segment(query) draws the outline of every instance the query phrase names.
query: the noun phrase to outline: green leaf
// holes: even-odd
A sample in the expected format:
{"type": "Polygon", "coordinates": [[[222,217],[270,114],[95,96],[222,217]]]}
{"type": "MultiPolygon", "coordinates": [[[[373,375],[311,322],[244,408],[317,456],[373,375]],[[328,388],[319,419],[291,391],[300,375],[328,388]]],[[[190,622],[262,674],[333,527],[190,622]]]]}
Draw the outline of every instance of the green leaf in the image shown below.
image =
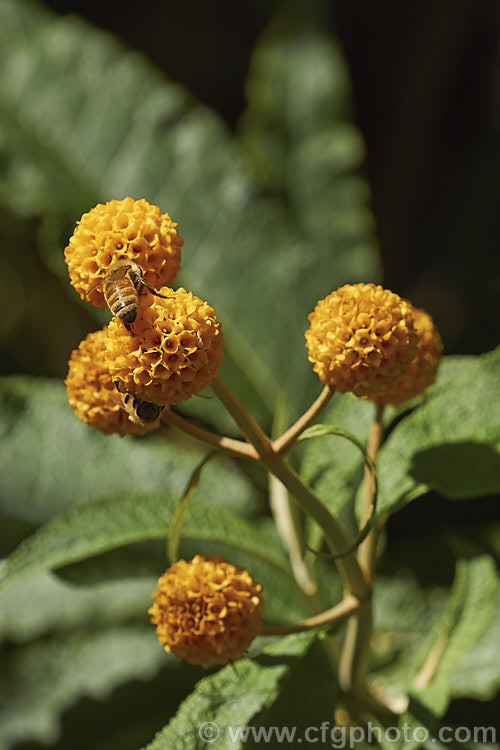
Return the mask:
{"type": "Polygon", "coordinates": [[[275,701],[252,719],[251,725],[254,729],[241,747],[258,748],[268,735],[271,745],[287,739],[286,730],[294,733],[293,738],[297,743],[304,742],[307,748],[307,739],[320,743],[322,722],[330,720],[330,730],[334,723],[333,718],[334,711],[339,701],[339,690],[336,677],[321,642],[316,639],[305,656],[292,665],[286,678],[279,684],[279,693],[275,701]],[[309,734],[305,734],[310,726],[315,728],[309,734]]]}
{"type": "Polygon", "coordinates": [[[148,607],[151,606],[151,592],[156,588],[157,582],[155,576],[134,578],[116,581],[95,583],[88,586],[74,585],[64,581],[51,573],[40,573],[1,595],[0,620],[0,639],[23,642],[53,631],[65,631],[86,626],[97,627],[105,627],[125,621],[137,620],[144,621],[148,607]]]}
{"type": "MultiPolygon", "coordinates": [[[[239,135],[247,165],[260,183],[264,194],[273,198],[274,214],[288,230],[281,229],[282,237],[268,231],[265,246],[272,249],[277,262],[273,269],[270,256],[267,272],[274,283],[280,279],[280,294],[272,293],[274,304],[261,296],[258,274],[262,277],[260,265],[255,266],[256,274],[247,276],[254,288],[259,288],[259,300],[268,304],[268,330],[282,362],[289,362],[289,351],[301,351],[308,315],[318,300],[343,283],[376,278],[379,274],[373,234],[373,219],[369,210],[369,190],[367,184],[357,173],[364,155],[364,146],[359,133],[350,122],[349,85],[345,64],[338,48],[323,35],[311,29],[308,16],[294,17],[295,8],[277,17],[258,43],[251,58],[247,88],[248,108],[241,121],[239,135]]],[[[278,380],[293,390],[295,408],[300,382],[289,375],[278,380]]],[[[310,376],[303,386],[310,390],[313,380],[310,376]]]]}
{"type": "Polygon", "coordinates": [[[57,739],[60,727],[59,715],[83,696],[102,699],[119,685],[131,679],[150,680],[163,666],[175,663],[175,658],[167,655],[159,644],[151,627],[134,625],[119,627],[49,639],[12,651],[4,664],[0,680],[0,750],[9,750],[15,742],[33,740],[49,744],[57,739]]]}
{"type": "MultiPolygon", "coordinates": [[[[168,490],[169,495],[181,494],[189,476],[203,452],[198,445],[177,442],[175,432],[169,430],[145,439],[104,435],[76,419],[68,403],[64,388],[61,382],[23,377],[0,378],[0,463],[10,469],[0,473],[0,510],[7,516],[37,523],[42,522],[73,505],[84,503],[97,496],[133,490],[147,492],[168,490]]],[[[220,459],[205,469],[198,490],[217,503],[239,510],[251,508],[253,493],[249,485],[228,459],[220,459]],[[221,482],[225,492],[220,492],[221,482]]]]}
{"type": "MultiPolygon", "coordinates": [[[[57,568],[117,547],[144,540],[167,538],[178,499],[166,494],[124,493],[89,502],[65,513],[38,530],[36,534],[24,540],[8,559],[0,573],[0,588],[5,588],[33,573],[57,568]]],[[[266,547],[265,541],[253,527],[242,519],[221,508],[193,500],[184,525],[184,536],[192,539],[216,541],[244,551],[264,561],[283,576],[289,576],[287,564],[281,555],[266,547]]]]}
{"type": "Polygon", "coordinates": [[[402,420],[395,428],[382,448],[378,464],[380,487],[379,510],[389,510],[412,493],[433,489],[452,499],[462,499],[500,492],[500,402],[498,398],[498,383],[500,379],[500,347],[494,351],[479,357],[459,358],[458,364],[452,359],[448,370],[446,360],[436,386],[430,392],[428,399],[402,420]]]}
{"type": "Polygon", "coordinates": [[[355,551],[366,537],[372,528],[374,523],[378,499],[378,485],[374,462],[368,454],[366,446],[352,433],[342,428],[324,424],[316,424],[307,428],[300,436],[299,440],[327,436],[340,437],[346,440],[356,447],[362,456],[365,468],[369,470],[372,492],[372,501],[370,511],[362,526],[359,530],[351,544],[344,550],[337,555],[332,556],[333,559],[343,557],[355,551]]]}
{"type": "MultiPolygon", "coordinates": [[[[373,221],[368,208],[369,192],[366,183],[355,173],[364,159],[364,146],[360,134],[351,122],[350,83],[346,66],[339,48],[329,39],[310,26],[310,17],[307,13],[300,17],[295,8],[278,15],[264,34],[252,56],[247,84],[248,107],[240,126],[240,136],[247,162],[265,189],[281,193],[286,197],[291,220],[307,238],[323,245],[315,249],[317,253],[325,253],[327,244],[334,248],[340,273],[355,267],[372,242],[373,221]]],[[[376,273],[376,267],[372,262],[366,272],[376,273]]]]}
{"type": "Polygon", "coordinates": [[[491,557],[484,555],[470,560],[458,560],[453,587],[443,612],[426,639],[419,639],[403,651],[399,660],[386,671],[382,679],[379,675],[380,685],[387,694],[399,695],[406,694],[416,699],[417,703],[437,718],[444,714],[453,695],[454,676],[459,673],[462,660],[474,648],[490,624],[493,614],[497,585],[496,569],[491,557]]]}
{"type": "MultiPolygon", "coordinates": [[[[299,34],[277,77],[272,74],[273,63],[260,65],[258,77],[279,90],[287,83],[287,98],[280,101],[281,115],[302,134],[286,164],[290,175],[289,192],[296,221],[275,202],[264,200],[244,168],[238,147],[212,112],[192,101],[179,86],[167,82],[138,56],[123,50],[115,41],[71,16],[58,17],[23,0],[4,0],[0,5],[0,66],[4,73],[0,87],[0,157],[3,161],[0,195],[15,211],[44,217],[44,226],[51,225],[51,246],[45,254],[67,279],[61,255],[68,227],[97,202],[126,195],[146,198],[170,213],[185,240],[182,271],[177,281],[210,300],[223,324],[228,352],[222,371],[260,420],[268,419],[279,383],[294,393],[293,409],[297,412],[309,402],[317,382],[306,359],[303,335],[316,300],[345,281],[373,278],[378,272],[366,182],[353,173],[361,164],[364,149],[358,133],[331,99],[345,73],[339,52],[320,35],[299,34]],[[301,363],[290,368],[290,352],[303,352],[301,363]]],[[[279,41],[272,58],[281,57],[279,41]]]]}
{"type": "MultiPolygon", "coordinates": [[[[349,441],[341,437],[327,436],[310,441],[307,445],[302,464],[301,474],[305,481],[313,486],[332,513],[339,513],[343,507],[352,501],[363,478],[364,464],[363,456],[359,449],[349,441]]],[[[370,402],[347,394],[335,396],[331,404],[321,416],[321,422],[330,426],[342,428],[354,434],[361,442],[366,442],[371,424],[375,415],[375,406],[370,402]]]]}
{"type": "Polygon", "coordinates": [[[265,648],[261,654],[252,660],[243,657],[233,665],[228,665],[215,674],[201,680],[193,692],[181,705],[177,714],[144,750],[178,750],[204,748],[216,740],[217,749],[241,748],[245,746],[238,736],[238,728],[244,728],[256,714],[274,703],[281,691],[291,689],[290,681],[296,688],[300,662],[307,657],[309,649],[316,636],[309,632],[286,637],[265,648]]]}
{"type": "Polygon", "coordinates": [[[419,643],[428,636],[432,628],[440,618],[446,603],[448,591],[443,587],[432,587],[420,588],[413,574],[404,569],[390,576],[377,575],[374,588],[374,628],[376,635],[374,641],[375,660],[379,669],[385,664],[390,664],[402,651],[419,643]]]}
{"type": "Polygon", "coordinates": [[[454,698],[471,698],[484,701],[493,699],[500,689],[500,643],[498,635],[498,630],[500,619],[500,585],[497,585],[493,614],[489,624],[484,630],[474,645],[464,656],[454,670],[451,676],[451,693],[454,698]]]}

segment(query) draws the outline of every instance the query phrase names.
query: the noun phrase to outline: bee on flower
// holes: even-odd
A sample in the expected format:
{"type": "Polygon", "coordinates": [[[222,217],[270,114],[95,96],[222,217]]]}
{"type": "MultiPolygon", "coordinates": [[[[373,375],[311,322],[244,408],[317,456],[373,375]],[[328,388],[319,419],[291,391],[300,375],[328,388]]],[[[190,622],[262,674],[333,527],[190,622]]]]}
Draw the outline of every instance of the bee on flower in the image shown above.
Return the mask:
{"type": "Polygon", "coordinates": [[[124,407],[113,383],[105,359],[105,344],[107,337],[107,326],[103,329],[89,334],[72,353],[70,357],[68,374],[65,381],[66,390],[69,402],[78,418],[82,421],[106,434],[116,433],[122,436],[129,434],[143,435],[159,426],[159,420],[130,419],[130,411],[124,407]]]}
{"type": "MultiPolygon", "coordinates": [[[[120,200],[111,200],[104,204],[99,204],[81,217],[65,249],[65,259],[68,266],[70,281],[82,299],[87,299],[96,307],[105,309],[108,305],[115,316],[119,308],[116,295],[117,283],[126,284],[127,279],[137,292],[142,285],[152,291],[172,284],[180,268],[182,240],[176,229],[177,225],[167,213],[162,214],[158,206],[154,206],[144,199],[135,200],[130,197],[120,200]]],[[[127,288],[127,296],[133,295],[129,284],[127,288]]]]}

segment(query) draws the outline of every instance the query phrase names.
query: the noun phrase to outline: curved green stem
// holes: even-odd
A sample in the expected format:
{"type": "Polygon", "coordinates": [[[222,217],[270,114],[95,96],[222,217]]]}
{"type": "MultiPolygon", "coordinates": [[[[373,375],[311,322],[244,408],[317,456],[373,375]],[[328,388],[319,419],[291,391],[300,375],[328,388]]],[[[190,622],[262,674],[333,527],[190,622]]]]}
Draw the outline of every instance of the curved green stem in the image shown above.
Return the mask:
{"type": "Polygon", "coordinates": [[[314,519],[322,529],[327,545],[334,556],[337,567],[342,580],[345,592],[364,600],[368,597],[369,590],[354,552],[344,556],[339,556],[351,546],[353,541],[344,527],[329,511],[312,489],[308,487],[290,466],[278,454],[267,458],[262,461],[269,469],[289,490],[306,513],[314,519]]]}
{"type": "MultiPolygon", "coordinates": [[[[334,556],[342,553],[351,546],[353,541],[343,525],[333,516],[315,493],[300,478],[274,449],[272,442],[257,424],[230,390],[220,379],[216,378],[212,385],[212,389],[234,418],[245,436],[252,444],[258,453],[261,461],[289,490],[306,513],[312,517],[322,528],[327,545],[334,556]]],[[[369,589],[356,556],[352,553],[335,560],[346,592],[364,601],[369,595],[369,589]]]]}
{"type": "Polygon", "coordinates": [[[178,505],[172,521],[167,548],[167,552],[170,564],[172,564],[177,561],[183,522],[186,513],[191,499],[199,482],[203,468],[219,451],[216,449],[203,458],[194,471],[190,479],[178,505]]]}
{"type": "MultiPolygon", "coordinates": [[[[295,579],[300,587],[309,598],[314,607],[314,601],[319,599],[317,591],[318,587],[310,559],[305,557],[304,552],[303,525],[301,521],[301,513],[297,505],[289,496],[287,488],[273,474],[269,472],[269,505],[277,530],[284,545],[288,552],[290,562],[295,579]]],[[[287,402],[285,389],[280,389],[277,396],[275,412],[271,435],[273,439],[284,431],[287,417],[287,402]]],[[[317,602],[320,611],[323,607],[317,602]]],[[[278,452],[275,442],[273,448],[278,452]]]]}
{"type": "Polygon", "coordinates": [[[364,488],[365,496],[368,494],[369,498],[369,502],[364,504],[361,523],[359,532],[349,548],[333,558],[343,557],[354,551],[358,550],[358,560],[359,558],[359,548],[361,544],[370,533],[373,526],[378,494],[378,482],[375,469],[375,463],[370,454],[370,444],[366,449],[358,438],[345,429],[328,425],[319,424],[309,427],[299,438],[300,440],[331,435],[345,438],[355,445],[363,455],[365,466],[364,488]]]}

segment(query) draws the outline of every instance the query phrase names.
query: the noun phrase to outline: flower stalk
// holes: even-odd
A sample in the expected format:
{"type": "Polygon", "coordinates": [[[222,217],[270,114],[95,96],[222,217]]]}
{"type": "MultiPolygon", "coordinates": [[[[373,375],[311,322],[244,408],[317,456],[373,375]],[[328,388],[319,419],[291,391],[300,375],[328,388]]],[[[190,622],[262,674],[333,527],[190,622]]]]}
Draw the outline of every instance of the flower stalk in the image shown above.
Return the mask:
{"type": "MultiPolygon", "coordinates": [[[[292,570],[296,581],[304,593],[314,601],[317,593],[317,584],[311,562],[304,554],[303,532],[300,509],[291,500],[287,489],[273,474],[269,472],[269,504],[277,530],[288,553],[292,570]]],[[[286,425],[286,395],[285,390],[280,390],[276,402],[275,414],[272,431],[273,439],[284,430],[286,425]]]]}
{"type": "MultiPolygon", "coordinates": [[[[371,424],[367,447],[367,453],[375,465],[383,436],[383,427],[382,422],[384,410],[384,405],[377,403],[376,413],[375,417],[371,424]]],[[[358,548],[358,559],[364,571],[368,581],[372,584],[374,558],[376,539],[375,530],[372,530],[363,541],[358,548]]],[[[364,526],[371,514],[373,502],[373,484],[370,471],[365,466],[365,471],[363,483],[363,492],[361,518],[361,526],[364,526]]]]}
{"type": "Polygon", "coordinates": [[[337,622],[354,613],[365,605],[356,597],[348,595],[337,604],[331,608],[311,617],[294,624],[279,626],[266,626],[262,628],[261,635],[274,635],[287,634],[301,632],[332,623],[337,622]]]}
{"type": "Polygon", "coordinates": [[[213,391],[231,415],[240,428],[242,433],[248,441],[255,449],[258,455],[261,460],[274,454],[272,442],[243,406],[232,392],[227,386],[219,377],[215,377],[211,385],[213,391]]]}
{"type": "MultiPolygon", "coordinates": [[[[358,616],[349,618],[339,666],[339,678],[342,689],[347,693],[358,694],[365,693],[365,683],[370,664],[370,648],[373,629],[373,613],[371,602],[358,616]]],[[[365,579],[371,591],[373,584],[373,569],[376,538],[373,528],[359,546],[357,552],[358,561],[364,573],[365,579]]],[[[376,413],[371,425],[367,446],[367,454],[375,466],[376,460],[383,436],[383,430],[382,421],[384,409],[383,405],[377,404],[376,413]]],[[[371,515],[374,497],[373,492],[373,483],[370,470],[365,466],[361,520],[362,527],[371,515]]]]}
{"type": "MultiPolygon", "coordinates": [[[[279,479],[295,498],[304,511],[316,521],[322,528],[328,548],[336,558],[351,546],[352,540],[345,528],[329,511],[313,490],[306,485],[296,473],[275,450],[272,442],[257,424],[227,386],[217,376],[212,385],[212,389],[234,418],[245,436],[252,444],[259,455],[261,463],[279,479]]],[[[351,553],[335,560],[342,580],[345,592],[363,600],[367,598],[369,591],[365,578],[355,554],[351,553]]]]}
{"type": "Polygon", "coordinates": [[[208,446],[218,448],[235,456],[255,461],[260,459],[254,447],[246,442],[219,435],[203,428],[195,424],[174,412],[170,408],[166,408],[161,417],[163,422],[187,434],[208,446]]]}
{"type": "Polygon", "coordinates": [[[274,451],[279,454],[284,455],[292,448],[302,433],[328,404],[335,393],[335,388],[326,384],[318,397],[304,414],[285,432],[273,442],[274,451]]]}

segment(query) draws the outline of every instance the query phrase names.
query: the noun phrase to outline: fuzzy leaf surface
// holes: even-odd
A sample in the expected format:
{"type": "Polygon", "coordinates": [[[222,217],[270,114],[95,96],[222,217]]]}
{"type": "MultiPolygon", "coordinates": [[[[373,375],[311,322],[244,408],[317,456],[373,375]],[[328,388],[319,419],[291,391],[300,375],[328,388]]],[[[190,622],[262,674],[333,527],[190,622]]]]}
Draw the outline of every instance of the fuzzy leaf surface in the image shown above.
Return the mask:
{"type": "Polygon", "coordinates": [[[149,680],[164,666],[175,661],[174,657],[168,656],[158,642],[151,626],[134,625],[99,630],[91,632],[71,634],[34,643],[12,651],[4,662],[0,682],[0,750],[9,750],[15,742],[33,740],[48,744],[54,742],[59,734],[61,713],[83,696],[102,700],[116,687],[131,679],[149,680]]]}
{"type": "MultiPolygon", "coordinates": [[[[0,587],[6,587],[33,573],[57,568],[127,544],[144,540],[166,538],[177,503],[177,498],[164,494],[124,493],[96,500],[75,508],[53,520],[23,541],[7,560],[0,573],[0,587]]],[[[183,529],[183,536],[220,542],[241,549],[266,561],[287,576],[287,565],[282,556],[267,548],[258,531],[242,519],[220,508],[193,499],[183,529]]]]}
{"type": "Polygon", "coordinates": [[[397,425],[382,448],[378,462],[380,486],[379,510],[389,510],[409,493],[419,489],[431,488],[451,499],[463,499],[500,492],[500,402],[498,398],[498,384],[500,380],[500,348],[479,357],[460,357],[460,368],[451,360],[449,371],[445,366],[435,387],[431,390],[427,399],[397,425]]]}
{"type": "MultiPolygon", "coordinates": [[[[57,381],[13,376],[0,379],[0,464],[10,469],[0,473],[0,509],[4,515],[35,523],[39,523],[72,506],[109,493],[128,492],[132,489],[143,492],[166,491],[173,496],[182,492],[190,475],[203,453],[198,446],[177,442],[175,432],[168,430],[167,437],[151,436],[145,439],[105,435],[77,420],[68,402],[63,384],[57,381]]],[[[198,490],[236,509],[252,506],[252,491],[249,485],[229,461],[223,459],[204,468],[198,490]],[[220,482],[224,482],[224,493],[220,492],[220,482]]]]}
{"type": "Polygon", "coordinates": [[[33,576],[1,595],[0,618],[0,639],[23,642],[54,631],[63,631],[86,627],[107,627],[126,621],[144,621],[145,613],[151,604],[151,592],[155,589],[157,581],[154,576],[132,578],[115,581],[107,581],[86,585],[75,585],[63,580],[51,573],[44,572],[33,576]]]}
{"type": "MultiPolygon", "coordinates": [[[[481,642],[482,637],[488,639],[488,629],[492,623],[497,589],[497,579],[495,566],[491,557],[485,555],[469,560],[462,559],[457,562],[456,575],[451,592],[439,618],[426,638],[409,643],[398,659],[378,676],[386,690],[393,694],[409,694],[426,711],[439,718],[444,714],[454,693],[454,680],[459,678],[461,667],[467,657],[481,642]]],[[[479,663],[476,680],[480,679],[481,667],[479,663]]],[[[412,716],[405,715],[410,722],[412,716]]]]}
{"type": "Polygon", "coordinates": [[[243,658],[237,661],[234,666],[228,665],[215,674],[201,680],[193,692],[181,705],[176,715],[144,750],[183,750],[187,747],[201,750],[220,733],[216,741],[218,749],[243,748],[245,744],[238,735],[238,729],[252,723],[251,719],[265,709],[273,705],[282,691],[286,691],[291,682],[296,685],[301,673],[301,662],[307,659],[310,647],[316,636],[311,632],[289,636],[279,640],[264,649],[261,654],[251,659],[243,658]]]}
{"type": "MultiPolygon", "coordinates": [[[[364,468],[364,456],[357,447],[343,437],[330,435],[307,441],[301,470],[301,474],[305,481],[312,485],[332,512],[337,513],[348,503],[353,500],[363,478],[364,468]]],[[[335,396],[331,404],[320,416],[320,423],[342,428],[353,434],[361,441],[366,443],[371,422],[374,416],[374,407],[372,403],[355,397],[349,394],[335,396]]]]}

